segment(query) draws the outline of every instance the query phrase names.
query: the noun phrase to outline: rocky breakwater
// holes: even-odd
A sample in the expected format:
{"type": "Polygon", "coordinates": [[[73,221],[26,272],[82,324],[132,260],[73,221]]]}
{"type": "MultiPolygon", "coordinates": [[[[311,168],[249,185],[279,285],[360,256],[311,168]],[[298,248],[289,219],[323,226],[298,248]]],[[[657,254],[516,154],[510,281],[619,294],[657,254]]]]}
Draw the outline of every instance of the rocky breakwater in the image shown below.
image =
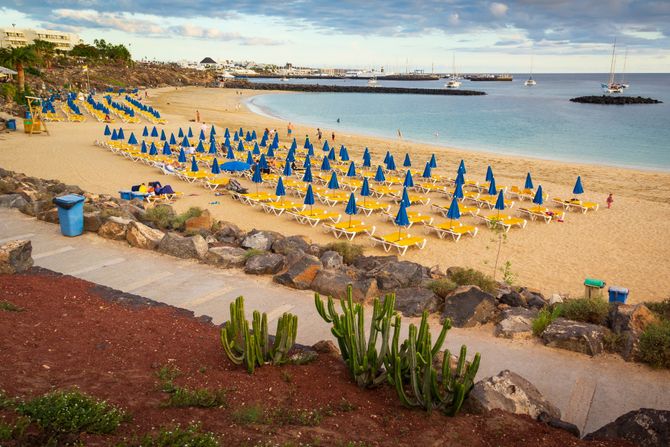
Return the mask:
{"type": "Polygon", "coordinates": [[[627,96],[621,96],[604,95],[600,96],[584,96],[572,98],[569,100],[572,102],[589,104],[610,105],[619,105],[642,104],[658,104],[663,102],[661,101],[650,98],[644,98],[639,96],[635,97],[627,96]]]}
{"type": "Polygon", "coordinates": [[[264,90],[311,92],[352,93],[400,94],[442,95],[473,96],[487,95],[483,91],[452,89],[436,89],[414,88],[390,87],[347,86],[335,85],[303,84],[254,83],[244,80],[232,80],[225,83],[224,88],[264,90]]]}

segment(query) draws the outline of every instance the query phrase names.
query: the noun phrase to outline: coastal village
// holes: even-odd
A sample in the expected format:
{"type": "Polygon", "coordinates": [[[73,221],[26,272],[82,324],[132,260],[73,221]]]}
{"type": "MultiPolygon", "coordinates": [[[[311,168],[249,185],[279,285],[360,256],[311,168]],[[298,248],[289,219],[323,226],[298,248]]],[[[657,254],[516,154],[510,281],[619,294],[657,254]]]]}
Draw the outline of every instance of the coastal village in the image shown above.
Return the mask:
{"type": "MultiPolygon", "coordinates": [[[[326,128],[255,113],[249,104],[258,94],[354,94],[486,97],[486,82],[515,82],[509,74],[462,74],[381,67],[317,68],[244,62],[202,56],[198,61],[134,60],[127,46],[99,40],[89,44],[73,33],[0,27],[0,361],[0,446],[65,445],[117,446],[320,445],[346,446],[435,445],[510,446],[666,446],[670,440],[670,265],[664,216],[670,210],[668,173],[519,157],[426,144],[407,139],[362,135],[338,127],[339,121],[326,128]],[[386,86],[381,81],[440,81],[440,89],[386,86]],[[354,80],[355,86],[306,85],[300,79],[354,80]]],[[[598,95],[575,101],[596,104],[632,103],[653,108],[655,98],[598,95]]]]}

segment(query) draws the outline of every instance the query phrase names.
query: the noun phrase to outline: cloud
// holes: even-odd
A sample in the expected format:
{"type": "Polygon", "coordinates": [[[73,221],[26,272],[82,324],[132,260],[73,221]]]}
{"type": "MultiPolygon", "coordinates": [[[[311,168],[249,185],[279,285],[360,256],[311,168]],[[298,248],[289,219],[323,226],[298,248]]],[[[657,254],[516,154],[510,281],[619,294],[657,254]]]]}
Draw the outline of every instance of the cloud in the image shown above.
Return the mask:
{"type": "Polygon", "coordinates": [[[509,8],[506,4],[496,2],[492,2],[489,7],[489,10],[493,16],[500,18],[505,16],[506,15],[509,8]]]}
{"type": "Polygon", "coordinates": [[[458,13],[451,13],[449,16],[448,21],[450,24],[455,26],[459,24],[460,20],[460,17],[458,13]]]}

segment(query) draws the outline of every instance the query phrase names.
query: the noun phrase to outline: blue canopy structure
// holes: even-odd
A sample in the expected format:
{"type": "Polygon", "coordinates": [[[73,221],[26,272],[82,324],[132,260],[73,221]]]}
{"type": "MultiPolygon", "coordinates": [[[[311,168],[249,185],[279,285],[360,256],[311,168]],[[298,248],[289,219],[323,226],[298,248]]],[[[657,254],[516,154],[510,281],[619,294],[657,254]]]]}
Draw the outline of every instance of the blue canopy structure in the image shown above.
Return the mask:
{"type": "Polygon", "coordinates": [[[311,183],[313,180],[312,172],[311,170],[311,166],[309,165],[307,165],[302,180],[303,182],[307,182],[311,183]]]}
{"type": "Polygon", "coordinates": [[[178,134],[178,138],[180,138],[184,137],[184,133],[182,129],[183,128],[179,128],[178,134]]]}
{"type": "Polygon", "coordinates": [[[325,157],[322,159],[322,163],[320,169],[322,171],[331,171],[331,166],[327,157],[325,157]]]}
{"type": "Polygon", "coordinates": [[[536,204],[540,206],[544,203],[543,191],[541,185],[539,185],[535,195],[532,201],[536,204]]]}
{"type": "Polygon", "coordinates": [[[345,162],[350,160],[348,152],[345,146],[343,145],[342,145],[339,152],[339,156],[342,161],[346,161],[345,162]]]}
{"type": "Polygon", "coordinates": [[[355,163],[352,161],[351,160],[346,176],[349,177],[356,177],[356,172],[355,163]]]}
{"type": "Polygon", "coordinates": [[[406,188],[410,188],[414,186],[414,184],[412,176],[410,170],[407,170],[406,173],[405,180],[404,178],[403,186],[406,188]]]}
{"type": "Polygon", "coordinates": [[[110,138],[113,142],[114,141],[118,140],[118,134],[116,130],[117,129],[114,129],[111,134],[110,138]]]}
{"type": "Polygon", "coordinates": [[[259,144],[262,147],[266,147],[267,145],[267,134],[264,134],[259,144]]]}
{"type": "Polygon", "coordinates": [[[205,140],[206,138],[204,131],[201,128],[199,135],[199,140],[205,140]]]}
{"type": "Polygon", "coordinates": [[[427,162],[424,169],[422,176],[423,178],[430,179],[432,176],[432,169],[430,163],[431,162],[427,162]]]}
{"type": "Polygon", "coordinates": [[[117,138],[121,140],[125,140],[125,136],[124,133],[123,128],[119,128],[118,132],[117,133],[117,138]]]}
{"type": "Polygon", "coordinates": [[[339,189],[339,183],[338,181],[336,172],[333,171],[331,175],[331,177],[327,185],[327,188],[330,189],[339,189]]]}
{"type": "Polygon", "coordinates": [[[128,140],[128,144],[134,145],[138,144],[138,142],[133,132],[131,132],[131,134],[128,140]]]}
{"type": "Polygon", "coordinates": [[[250,169],[251,165],[240,161],[229,161],[220,165],[220,169],[224,171],[235,172],[245,171],[250,169]]]}
{"type": "Polygon", "coordinates": [[[366,150],[363,155],[363,167],[371,167],[371,156],[369,152],[366,147],[366,150]]]}
{"type": "Polygon", "coordinates": [[[183,137],[181,144],[182,147],[190,147],[190,144],[187,138],[188,137],[183,137]]]}
{"type": "Polygon", "coordinates": [[[254,170],[252,178],[252,182],[256,184],[256,191],[258,191],[258,185],[263,182],[261,171],[262,170],[260,166],[256,165],[254,168],[254,170]]]}
{"type": "Polygon", "coordinates": [[[162,128],[160,135],[160,140],[162,141],[166,141],[166,135],[164,130],[162,128]]]}
{"type": "Polygon", "coordinates": [[[534,187],[530,172],[528,172],[526,177],[524,185],[524,189],[532,190],[534,187]]]}
{"type": "Polygon", "coordinates": [[[251,136],[252,140],[256,140],[257,138],[257,134],[255,130],[252,130],[251,136]]]}
{"type": "Polygon", "coordinates": [[[275,133],[273,139],[271,146],[272,144],[273,149],[278,149],[279,147],[279,140],[278,133],[275,133]]]}
{"type": "Polygon", "coordinates": [[[464,160],[461,160],[460,164],[459,165],[458,172],[463,172],[461,173],[466,174],[467,173],[465,165],[464,160]]]}
{"type": "Polygon", "coordinates": [[[266,170],[270,168],[269,167],[267,161],[267,160],[264,154],[263,153],[260,157],[259,161],[259,165],[262,170],[266,170]]]}
{"type": "Polygon", "coordinates": [[[406,153],[405,156],[403,163],[403,167],[411,167],[411,159],[408,153],[406,153]]]}
{"type": "Polygon", "coordinates": [[[164,144],[162,150],[162,154],[166,156],[171,156],[172,154],[171,148],[167,142],[164,142],[164,144]]]}
{"type": "Polygon", "coordinates": [[[145,141],[143,140],[141,144],[141,149],[140,149],[143,154],[147,153],[147,146],[145,141]]]}
{"type": "Polygon", "coordinates": [[[217,148],[216,143],[215,141],[211,141],[210,140],[208,153],[213,155],[217,154],[217,148]]]}
{"type": "Polygon", "coordinates": [[[253,157],[251,153],[251,151],[247,151],[247,156],[246,163],[250,165],[255,165],[255,163],[253,157]]]}
{"type": "Polygon", "coordinates": [[[455,185],[454,193],[453,194],[453,198],[459,199],[463,199],[464,198],[463,189],[463,183],[458,183],[458,181],[455,185]]]}
{"type": "Polygon", "coordinates": [[[212,164],[211,169],[211,173],[216,175],[221,173],[219,172],[221,172],[217,158],[214,158],[212,164]]]}
{"type": "Polygon", "coordinates": [[[504,194],[502,189],[501,189],[498,194],[497,200],[496,201],[495,208],[496,210],[501,211],[505,209],[504,194]]]}
{"type": "Polygon", "coordinates": [[[253,139],[250,132],[248,130],[245,135],[245,141],[249,142],[253,141],[253,139]]]}
{"type": "Polygon", "coordinates": [[[293,139],[290,147],[289,150],[295,151],[297,148],[297,142],[295,136],[293,139]]]}
{"type": "Polygon", "coordinates": [[[243,143],[240,139],[238,142],[237,150],[242,152],[243,150],[244,152],[245,148],[243,143]]]}
{"type": "Polygon", "coordinates": [[[485,179],[485,181],[490,182],[493,178],[493,172],[491,167],[490,164],[487,168],[485,179]]]}
{"type": "Polygon", "coordinates": [[[308,186],[303,202],[306,205],[310,205],[310,211],[315,202],[315,199],[311,183],[308,186]]]}
{"type": "Polygon", "coordinates": [[[345,211],[346,214],[349,215],[349,226],[351,226],[351,216],[357,214],[357,209],[355,196],[353,192],[350,195],[345,211]]]}
{"type": "Polygon", "coordinates": [[[238,132],[240,138],[242,138],[244,136],[244,132],[242,127],[240,127],[237,132],[238,132]]]}
{"type": "Polygon", "coordinates": [[[182,148],[181,147],[178,158],[178,162],[182,163],[186,163],[187,161],[184,149],[182,148]]]}
{"type": "Polygon", "coordinates": [[[154,156],[158,155],[158,151],[157,148],[153,142],[152,141],[150,148],[149,154],[150,156],[154,156]]]}
{"type": "Polygon", "coordinates": [[[391,157],[390,151],[387,150],[386,155],[385,153],[384,161],[383,159],[384,164],[387,164],[388,162],[389,157],[391,157]]]}
{"type": "Polygon", "coordinates": [[[312,155],[313,157],[315,153],[314,152],[313,146],[309,145],[311,146],[307,149],[307,155],[311,157],[312,155]]]}
{"type": "Polygon", "coordinates": [[[257,142],[255,144],[254,142],[254,147],[252,151],[252,154],[256,155],[260,155],[261,154],[259,146],[257,142]]]}
{"type": "Polygon", "coordinates": [[[304,149],[308,149],[309,148],[311,144],[308,136],[306,136],[304,144],[304,149]]]}
{"type": "Polygon", "coordinates": [[[105,125],[104,131],[104,135],[106,136],[110,136],[111,135],[111,131],[109,127],[109,125],[105,125]]]}
{"type": "Polygon", "coordinates": [[[495,178],[491,178],[489,185],[489,187],[487,193],[492,196],[497,194],[498,191],[496,187],[496,183],[495,178]]]}
{"type": "Polygon", "coordinates": [[[328,154],[327,158],[332,161],[336,161],[336,154],[334,148],[331,148],[328,154]]]}
{"type": "MultiPolygon", "coordinates": [[[[148,137],[149,136],[149,132],[147,126],[144,126],[142,133],[143,138],[144,137],[148,137]]],[[[154,128],[155,130],[155,127],[154,128]]]]}
{"type": "Polygon", "coordinates": [[[226,126],[224,133],[224,138],[230,138],[230,132],[228,128],[226,126]]]}
{"type": "Polygon", "coordinates": [[[201,153],[205,153],[205,149],[202,140],[199,140],[198,144],[196,147],[196,152],[201,153]]]}
{"type": "Polygon", "coordinates": [[[307,167],[311,166],[311,159],[309,155],[310,154],[308,154],[305,159],[303,163],[303,168],[307,168],[307,167]]]}
{"type": "Polygon", "coordinates": [[[581,176],[578,176],[574,187],[573,190],[573,194],[578,195],[584,193],[583,184],[582,186],[581,176]]]}
{"type": "Polygon", "coordinates": [[[378,165],[375,175],[374,180],[377,182],[386,182],[385,175],[381,166],[382,165],[378,165]]]}
{"type": "Polygon", "coordinates": [[[290,162],[288,161],[286,161],[284,165],[284,168],[282,172],[283,175],[289,177],[292,175],[292,171],[290,162]]]}
{"type": "Polygon", "coordinates": [[[403,187],[403,191],[401,199],[401,203],[405,205],[407,207],[411,206],[411,202],[409,198],[407,187],[403,187]]]}
{"type": "Polygon", "coordinates": [[[194,172],[198,172],[199,170],[199,169],[196,158],[194,157],[192,157],[191,164],[191,171],[194,172]]]}
{"type": "Polygon", "coordinates": [[[216,132],[215,127],[212,123],[210,130],[210,136],[215,135],[216,135],[216,132]]]}
{"type": "Polygon", "coordinates": [[[364,197],[364,205],[365,203],[366,197],[370,196],[371,194],[368,179],[366,176],[363,180],[363,182],[360,193],[361,196],[364,197]]]}
{"type": "Polygon", "coordinates": [[[434,168],[438,168],[437,167],[436,157],[435,154],[432,154],[431,158],[429,164],[430,162],[430,167],[434,169],[434,168]]]}
{"type": "Polygon", "coordinates": [[[274,150],[272,146],[268,147],[266,154],[267,157],[274,158],[275,156],[274,150]]]}
{"type": "Polygon", "coordinates": [[[234,160],[235,159],[234,150],[233,152],[232,148],[228,148],[227,151],[226,155],[226,159],[230,160],[234,160]]]}
{"type": "Polygon", "coordinates": [[[464,173],[462,172],[458,172],[455,181],[455,183],[459,184],[464,185],[465,182],[464,177],[464,173]]]}
{"type": "Polygon", "coordinates": [[[459,206],[458,199],[454,196],[451,203],[446,217],[453,221],[453,220],[457,220],[460,219],[461,215],[459,206]]]}
{"type": "Polygon", "coordinates": [[[286,161],[290,163],[295,162],[295,151],[289,150],[286,157],[286,161]]]}
{"type": "Polygon", "coordinates": [[[275,195],[279,197],[282,197],[286,195],[286,191],[284,186],[282,177],[279,177],[275,190],[275,195]]]}
{"type": "Polygon", "coordinates": [[[325,140],[323,146],[322,150],[325,152],[328,152],[330,149],[329,145],[328,140],[325,140]]]}
{"type": "Polygon", "coordinates": [[[189,126],[188,131],[187,135],[188,137],[189,138],[193,138],[193,133],[191,128],[189,126]]]}
{"type": "Polygon", "coordinates": [[[236,130],[233,136],[233,141],[240,141],[240,138],[236,130]]]}
{"type": "Polygon", "coordinates": [[[169,140],[169,144],[172,145],[176,145],[177,143],[175,136],[171,133],[170,139],[169,140]]]}
{"type": "Polygon", "coordinates": [[[396,169],[396,165],[394,159],[394,158],[391,154],[390,156],[387,163],[387,169],[390,171],[395,171],[396,169]]]}
{"type": "Polygon", "coordinates": [[[399,236],[400,234],[400,228],[409,226],[410,222],[409,221],[405,204],[401,202],[399,208],[398,212],[394,220],[395,224],[399,227],[399,236]]]}

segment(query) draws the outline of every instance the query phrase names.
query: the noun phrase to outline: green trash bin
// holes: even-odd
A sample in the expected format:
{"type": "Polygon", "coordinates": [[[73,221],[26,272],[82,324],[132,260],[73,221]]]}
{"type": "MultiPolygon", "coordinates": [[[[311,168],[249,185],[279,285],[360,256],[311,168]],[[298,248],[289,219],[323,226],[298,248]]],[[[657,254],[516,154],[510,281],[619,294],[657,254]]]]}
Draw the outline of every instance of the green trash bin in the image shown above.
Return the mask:
{"type": "Polygon", "coordinates": [[[603,280],[592,278],[586,278],[584,282],[585,290],[585,298],[602,298],[602,290],[606,284],[603,280]]]}

